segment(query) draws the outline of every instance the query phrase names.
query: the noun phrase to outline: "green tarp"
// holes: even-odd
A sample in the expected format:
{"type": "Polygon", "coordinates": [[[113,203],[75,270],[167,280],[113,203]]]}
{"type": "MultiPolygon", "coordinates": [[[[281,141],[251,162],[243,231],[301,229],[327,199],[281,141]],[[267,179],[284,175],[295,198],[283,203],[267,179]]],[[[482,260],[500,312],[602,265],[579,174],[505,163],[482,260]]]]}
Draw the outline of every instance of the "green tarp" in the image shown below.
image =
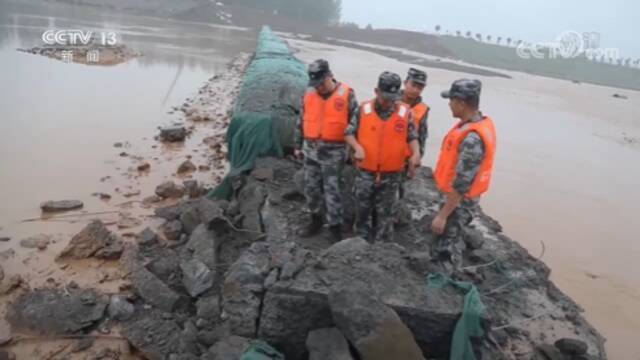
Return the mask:
{"type": "Polygon", "coordinates": [[[481,326],[480,319],[485,307],[481,300],[480,295],[476,287],[472,283],[455,281],[441,274],[432,274],[428,276],[427,288],[441,288],[447,286],[452,286],[464,292],[465,294],[461,317],[456,324],[453,335],[450,350],[450,360],[476,360],[470,339],[470,337],[478,337],[483,336],[483,330],[481,326]]]}
{"type": "Polygon", "coordinates": [[[285,360],[285,358],[282,354],[271,347],[270,345],[263,341],[259,340],[252,341],[239,360],[285,360]]]}

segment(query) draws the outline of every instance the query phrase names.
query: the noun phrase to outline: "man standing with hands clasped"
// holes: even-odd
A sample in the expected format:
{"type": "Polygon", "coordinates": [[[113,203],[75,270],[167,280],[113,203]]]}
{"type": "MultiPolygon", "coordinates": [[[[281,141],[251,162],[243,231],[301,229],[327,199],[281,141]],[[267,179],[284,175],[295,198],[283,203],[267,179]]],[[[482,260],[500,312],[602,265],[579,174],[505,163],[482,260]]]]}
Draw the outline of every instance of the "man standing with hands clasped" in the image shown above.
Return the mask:
{"type": "Polygon", "coordinates": [[[420,153],[417,133],[408,106],[400,102],[401,78],[395,73],[383,72],[378,79],[375,99],[362,103],[345,132],[345,141],[353,148],[358,170],[354,185],[356,204],[356,215],[355,232],[360,237],[377,241],[391,241],[394,221],[393,211],[400,184],[410,149],[412,154],[410,161],[410,174],[420,163],[420,153]],[[376,214],[375,230],[370,228],[369,221],[374,210],[376,214]]]}
{"type": "Polygon", "coordinates": [[[483,115],[479,108],[481,81],[462,79],[454,82],[449,90],[441,93],[442,97],[449,99],[449,104],[453,117],[460,120],[451,128],[443,140],[439,157],[434,174],[434,178],[438,188],[445,196],[446,200],[433,220],[430,227],[431,231],[438,236],[433,250],[435,258],[456,268],[460,267],[464,246],[463,237],[464,229],[472,220],[471,209],[478,203],[480,196],[488,190],[490,184],[496,148],[496,134],[493,121],[490,117],[483,115]]]}
{"type": "Polygon", "coordinates": [[[334,241],[342,241],[342,194],[340,189],[341,175],[346,159],[346,150],[344,131],[359,106],[354,92],[348,85],[336,81],[326,60],[320,59],[310,64],[308,69],[309,87],[303,98],[302,110],[295,131],[296,157],[304,159],[304,192],[311,215],[310,222],[299,232],[302,237],[312,236],[320,232],[323,226],[325,216],[334,241]]]}

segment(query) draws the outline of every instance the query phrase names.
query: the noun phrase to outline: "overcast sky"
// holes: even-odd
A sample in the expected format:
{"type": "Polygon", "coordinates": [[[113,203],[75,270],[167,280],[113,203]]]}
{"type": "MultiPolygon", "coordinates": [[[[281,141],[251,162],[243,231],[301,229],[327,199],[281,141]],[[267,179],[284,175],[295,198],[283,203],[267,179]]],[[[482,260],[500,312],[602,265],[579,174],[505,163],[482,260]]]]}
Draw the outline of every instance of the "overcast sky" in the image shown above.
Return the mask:
{"type": "Polygon", "coordinates": [[[343,21],[355,22],[361,25],[371,24],[375,27],[387,27],[434,31],[435,25],[441,25],[443,30],[450,30],[453,34],[457,29],[464,33],[468,30],[485,35],[508,37],[532,42],[553,41],[557,35],[565,31],[589,32],[594,31],[601,33],[601,48],[619,48],[622,57],[640,58],[640,15],[640,1],[628,0],[554,0],[540,0],[536,1],[526,0],[393,0],[343,0],[343,21]]]}

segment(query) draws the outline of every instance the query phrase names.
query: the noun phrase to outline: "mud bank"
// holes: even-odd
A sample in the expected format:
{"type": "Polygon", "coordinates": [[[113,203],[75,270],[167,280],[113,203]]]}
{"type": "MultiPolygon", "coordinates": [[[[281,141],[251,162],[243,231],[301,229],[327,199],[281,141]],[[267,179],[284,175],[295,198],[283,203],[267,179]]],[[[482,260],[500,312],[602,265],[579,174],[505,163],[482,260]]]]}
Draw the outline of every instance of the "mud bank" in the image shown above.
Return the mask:
{"type": "Polygon", "coordinates": [[[121,44],[113,46],[99,46],[90,44],[83,46],[56,46],[36,47],[28,49],[16,49],[19,51],[37,55],[45,56],[54,59],[66,62],[73,62],[87,65],[110,66],[117,65],[128,61],[134,58],[143,56],[142,53],[134,51],[125,45],[121,44]]]}
{"type": "MultiPolygon", "coordinates": [[[[361,239],[353,238],[332,244],[328,232],[309,239],[301,239],[295,234],[304,219],[300,165],[291,160],[267,158],[259,160],[252,174],[243,176],[232,201],[215,201],[204,198],[184,200],[173,206],[156,209],[155,215],[166,220],[159,235],[147,228],[127,245],[119,261],[128,278],[119,293],[109,296],[83,288],[41,289],[23,292],[9,307],[8,318],[14,329],[55,336],[79,335],[122,329],[120,336],[132,345],[132,353],[151,359],[220,359],[222,349],[236,343],[235,355],[239,356],[251,339],[259,338],[268,341],[291,360],[308,359],[307,335],[314,330],[337,327],[361,356],[368,351],[358,331],[349,329],[364,325],[377,341],[385,341],[385,331],[375,331],[375,324],[384,315],[365,309],[349,309],[348,304],[366,299],[394,315],[409,330],[398,340],[417,345],[423,354],[415,358],[442,359],[449,357],[451,337],[464,302],[464,294],[452,287],[434,289],[427,286],[427,275],[446,271],[428,257],[433,237],[423,231],[442,200],[434,185],[429,168],[423,168],[409,186],[411,221],[396,232],[395,242],[370,244],[361,239]],[[349,289],[345,301],[331,300],[345,289],[349,289]],[[65,308],[64,317],[55,312],[35,310],[65,308]],[[178,236],[166,236],[177,227],[178,236]]],[[[481,320],[485,335],[473,341],[475,354],[481,359],[547,359],[546,354],[559,354],[565,342],[577,344],[581,355],[560,355],[551,359],[606,359],[602,337],[582,317],[581,308],[549,282],[550,269],[501,232],[501,226],[478,208],[470,231],[465,238],[467,249],[463,267],[453,278],[475,284],[487,309],[481,320]]],[[[85,242],[94,244],[99,236],[91,235],[85,242]]]]}

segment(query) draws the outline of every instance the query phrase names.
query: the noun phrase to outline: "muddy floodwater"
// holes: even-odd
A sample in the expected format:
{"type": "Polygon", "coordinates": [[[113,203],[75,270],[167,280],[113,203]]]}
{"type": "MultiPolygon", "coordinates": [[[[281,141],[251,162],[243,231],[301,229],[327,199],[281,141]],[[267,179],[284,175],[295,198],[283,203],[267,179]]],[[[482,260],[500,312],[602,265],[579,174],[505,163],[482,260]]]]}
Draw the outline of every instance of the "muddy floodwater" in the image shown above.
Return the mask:
{"type": "MultiPolygon", "coordinates": [[[[147,187],[142,195],[150,195],[149,190],[162,179],[162,162],[152,163],[152,172],[135,180],[136,189],[125,188],[131,184],[118,184],[119,174],[136,164],[136,158],[118,156],[123,153],[141,157],[158,155],[152,146],[160,146],[153,138],[158,132],[156,128],[180,120],[173,108],[195,93],[200,85],[210,77],[224,71],[231,58],[242,51],[249,51],[255,46],[255,35],[245,30],[135,16],[115,15],[87,8],[58,5],[39,6],[0,2],[0,89],[0,163],[2,167],[0,179],[0,224],[4,236],[18,237],[32,233],[37,223],[21,225],[16,222],[39,215],[39,203],[48,199],[74,198],[85,201],[85,210],[102,211],[109,205],[90,194],[97,192],[111,193],[111,203],[118,201],[116,187],[124,194],[147,187]],[[119,65],[106,67],[64,63],[41,56],[16,51],[16,49],[42,45],[41,35],[46,29],[105,29],[118,33],[118,40],[144,55],[119,65]],[[122,147],[114,148],[114,143],[121,143],[122,147]]],[[[170,157],[175,153],[168,146],[161,154],[170,157]]],[[[205,174],[199,179],[211,183],[205,174]]]]}
{"type": "MultiPolygon", "coordinates": [[[[33,286],[43,285],[52,274],[61,274],[50,266],[71,235],[79,230],[87,221],[39,221],[39,204],[45,200],[82,199],[85,212],[114,212],[102,220],[116,222],[123,203],[131,202],[130,211],[144,218],[149,212],[134,205],[152,193],[157,184],[174,176],[178,164],[190,157],[197,166],[207,161],[206,149],[198,148],[203,135],[194,134],[185,145],[167,146],[156,141],[157,127],[183,120],[176,109],[188,98],[193,96],[207,79],[226,70],[227,63],[239,53],[251,51],[255,45],[255,33],[246,29],[115,14],[79,7],[59,5],[21,5],[0,1],[0,237],[11,237],[10,242],[0,242],[0,253],[12,249],[17,253],[12,258],[0,258],[7,276],[22,273],[33,286]],[[117,33],[121,42],[144,55],[119,65],[106,67],[67,63],[15,50],[42,45],[41,32],[51,28],[77,28],[106,29],[117,33]],[[20,248],[19,239],[41,233],[52,234],[55,242],[45,251],[20,248]],[[130,170],[143,162],[149,162],[152,170],[142,173],[130,170]],[[107,202],[91,194],[99,192],[112,196],[107,202]]],[[[543,259],[552,269],[553,281],[586,309],[586,317],[608,338],[607,349],[611,360],[640,359],[640,347],[635,343],[640,333],[640,239],[638,228],[640,193],[637,188],[640,175],[640,92],[570,82],[499,70],[510,75],[512,79],[476,76],[484,82],[482,107],[496,122],[499,140],[494,184],[482,202],[485,210],[504,226],[506,234],[524,245],[533,255],[543,254],[543,259]],[[626,95],[628,99],[614,98],[615,93],[626,95]]],[[[372,97],[377,75],[385,69],[405,74],[409,64],[360,50],[296,40],[290,42],[305,63],[320,57],[330,60],[335,76],[354,87],[360,102],[372,97]]],[[[440,141],[452,122],[446,102],[437,95],[455,79],[471,75],[438,69],[427,69],[430,81],[424,95],[430,107],[430,134],[424,165],[434,166],[440,141]]],[[[190,176],[213,187],[220,173],[201,171],[190,176]]],[[[82,276],[82,264],[76,264],[76,281],[89,285],[98,278],[82,276]]]]}

